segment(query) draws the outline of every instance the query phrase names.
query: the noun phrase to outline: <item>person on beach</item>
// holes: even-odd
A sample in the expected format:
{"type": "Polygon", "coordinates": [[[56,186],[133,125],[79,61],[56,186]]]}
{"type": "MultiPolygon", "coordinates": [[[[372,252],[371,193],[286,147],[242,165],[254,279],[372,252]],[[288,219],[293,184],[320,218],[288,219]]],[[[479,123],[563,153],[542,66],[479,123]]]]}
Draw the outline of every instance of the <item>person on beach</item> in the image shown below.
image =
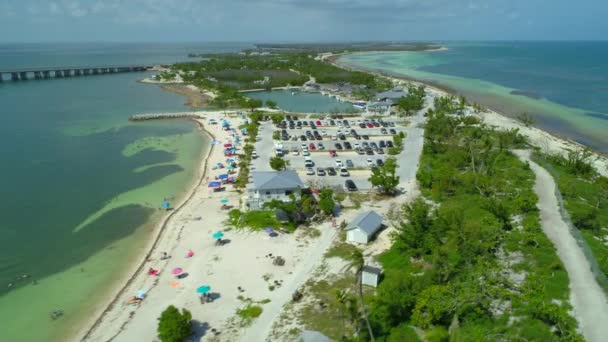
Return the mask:
{"type": "Polygon", "coordinates": [[[194,257],[193,256],[194,254],[192,250],[190,248],[186,256],[188,258],[194,257]]]}
{"type": "Polygon", "coordinates": [[[161,254],[161,258],[159,259],[164,260],[168,258],[168,256],[166,252],[162,252],[161,254]]]}

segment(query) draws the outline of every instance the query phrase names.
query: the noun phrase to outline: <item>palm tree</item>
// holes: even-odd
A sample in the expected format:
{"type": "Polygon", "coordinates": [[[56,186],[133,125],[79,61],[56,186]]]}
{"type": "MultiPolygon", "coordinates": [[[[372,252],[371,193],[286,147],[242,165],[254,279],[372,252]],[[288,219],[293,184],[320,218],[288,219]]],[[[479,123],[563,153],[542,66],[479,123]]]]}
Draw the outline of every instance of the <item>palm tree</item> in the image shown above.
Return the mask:
{"type": "Polygon", "coordinates": [[[344,290],[336,290],[336,298],[338,302],[340,305],[341,312],[341,316],[342,330],[341,339],[344,339],[345,333],[345,316],[344,312],[346,307],[347,298],[347,294],[346,290],[342,289],[344,290]]]}
{"type": "Polygon", "coordinates": [[[361,305],[361,310],[365,321],[367,326],[371,341],[375,341],[374,337],[367,313],[364,301],[362,285],[362,272],[364,264],[365,264],[363,254],[359,249],[355,249],[351,255],[351,260],[350,267],[354,268],[356,271],[355,273],[361,305]]]}

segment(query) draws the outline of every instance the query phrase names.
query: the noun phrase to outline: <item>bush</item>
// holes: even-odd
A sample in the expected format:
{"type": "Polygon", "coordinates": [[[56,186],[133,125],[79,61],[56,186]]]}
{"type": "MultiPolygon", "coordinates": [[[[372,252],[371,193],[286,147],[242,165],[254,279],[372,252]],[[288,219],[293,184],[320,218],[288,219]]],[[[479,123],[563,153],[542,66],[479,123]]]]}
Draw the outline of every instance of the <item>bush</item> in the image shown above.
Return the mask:
{"type": "Polygon", "coordinates": [[[181,313],[175,306],[171,305],[162,312],[160,317],[157,330],[159,339],[163,342],[181,342],[192,334],[191,320],[193,315],[187,310],[183,308],[181,313]]]}

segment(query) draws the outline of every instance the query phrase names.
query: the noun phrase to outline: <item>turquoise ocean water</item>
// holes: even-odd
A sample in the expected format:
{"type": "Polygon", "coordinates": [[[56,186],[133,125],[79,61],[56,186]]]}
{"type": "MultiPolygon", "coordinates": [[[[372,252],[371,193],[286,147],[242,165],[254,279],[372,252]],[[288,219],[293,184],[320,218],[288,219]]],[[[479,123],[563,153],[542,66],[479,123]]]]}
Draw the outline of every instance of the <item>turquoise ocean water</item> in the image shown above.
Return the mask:
{"type": "Polygon", "coordinates": [[[583,143],[608,154],[608,42],[467,42],[463,43],[444,43],[448,51],[422,52],[361,53],[341,57],[340,63],[357,67],[428,81],[454,90],[483,105],[510,115],[526,112],[534,115],[539,127],[583,143]]]}
{"type": "MultiPolygon", "coordinates": [[[[132,124],[126,120],[134,113],[183,111],[185,99],[154,86],[136,83],[146,74],[127,73],[62,79],[0,83],[0,208],[0,341],[57,341],[72,331],[82,318],[91,315],[94,304],[108,294],[110,284],[124,274],[126,264],[142,249],[150,230],[163,214],[158,208],[164,197],[180,197],[195,179],[201,158],[208,144],[192,123],[183,121],[152,122],[132,124]],[[65,315],[55,321],[48,315],[54,309],[62,309],[65,315]]],[[[188,52],[236,51],[248,45],[242,44],[62,44],[58,45],[0,45],[0,69],[51,66],[69,66],[156,63],[169,63],[186,60],[188,52]]]]}

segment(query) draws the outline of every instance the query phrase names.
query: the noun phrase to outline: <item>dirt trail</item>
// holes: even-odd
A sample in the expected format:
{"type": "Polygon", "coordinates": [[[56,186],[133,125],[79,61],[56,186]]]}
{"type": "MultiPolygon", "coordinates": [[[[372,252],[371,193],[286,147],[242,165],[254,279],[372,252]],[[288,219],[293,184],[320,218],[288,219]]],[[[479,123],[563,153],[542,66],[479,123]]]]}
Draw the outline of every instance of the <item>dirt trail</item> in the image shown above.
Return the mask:
{"type": "Polygon", "coordinates": [[[530,151],[515,151],[516,155],[523,161],[527,161],[536,176],[536,183],[534,189],[539,198],[538,206],[540,213],[542,228],[553,243],[557,250],[558,255],[563,263],[568,273],[570,282],[570,300],[574,310],[574,315],[578,321],[581,332],[587,341],[593,342],[606,341],[608,337],[608,303],[605,295],[595,279],[589,263],[561,215],[556,194],[556,185],[552,176],[543,168],[530,160],[530,151]]]}

